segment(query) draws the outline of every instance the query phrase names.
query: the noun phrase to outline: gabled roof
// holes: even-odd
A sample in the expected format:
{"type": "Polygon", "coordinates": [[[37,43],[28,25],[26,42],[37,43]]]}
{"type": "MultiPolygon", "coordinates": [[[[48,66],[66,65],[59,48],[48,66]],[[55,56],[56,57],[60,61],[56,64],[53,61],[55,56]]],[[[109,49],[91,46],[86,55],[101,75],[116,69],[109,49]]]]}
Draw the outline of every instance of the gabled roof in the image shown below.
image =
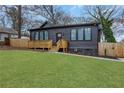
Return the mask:
{"type": "Polygon", "coordinates": [[[1,26],[0,31],[0,33],[11,34],[18,34],[18,32],[11,28],[2,28],[1,26]]]}
{"type": "Polygon", "coordinates": [[[63,25],[59,25],[53,26],[55,25],[49,26],[45,26],[38,28],[33,29],[29,29],[29,31],[36,31],[45,30],[52,29],[65,28],[75,27],[88,26],[98,26],[99,23],[93,22],[89,23],[75,24],[63,25]]]}

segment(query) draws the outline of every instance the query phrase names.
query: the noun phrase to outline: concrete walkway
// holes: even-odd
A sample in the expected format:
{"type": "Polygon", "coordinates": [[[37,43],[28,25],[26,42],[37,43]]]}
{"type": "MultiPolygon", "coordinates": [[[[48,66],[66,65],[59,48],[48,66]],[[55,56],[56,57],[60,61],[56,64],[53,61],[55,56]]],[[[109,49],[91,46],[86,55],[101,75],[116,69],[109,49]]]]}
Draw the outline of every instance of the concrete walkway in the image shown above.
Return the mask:
{"type": "Polygon", "coordinates": [[[124,58],[113,59],[109,58],[97,57],[92,56],[80,55],[67,53],[57,52],[49,52],[52,53],[61,54],[65,55],[74,56],[82,57],[93,58],[101,60],[105,60],[118,62],[124,62],[124,58]]]}

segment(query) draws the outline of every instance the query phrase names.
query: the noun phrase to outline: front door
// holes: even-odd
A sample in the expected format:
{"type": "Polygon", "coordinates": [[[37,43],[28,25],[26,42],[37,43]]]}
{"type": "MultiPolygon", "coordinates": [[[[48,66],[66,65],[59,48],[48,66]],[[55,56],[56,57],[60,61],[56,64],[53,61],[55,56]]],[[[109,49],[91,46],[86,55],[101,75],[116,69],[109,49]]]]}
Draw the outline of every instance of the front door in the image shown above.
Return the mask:
{"type": "Polygon", "coordinates": [[[61,39],[62,39],[62,33],[56,33],[56,42],[61,39]]]}

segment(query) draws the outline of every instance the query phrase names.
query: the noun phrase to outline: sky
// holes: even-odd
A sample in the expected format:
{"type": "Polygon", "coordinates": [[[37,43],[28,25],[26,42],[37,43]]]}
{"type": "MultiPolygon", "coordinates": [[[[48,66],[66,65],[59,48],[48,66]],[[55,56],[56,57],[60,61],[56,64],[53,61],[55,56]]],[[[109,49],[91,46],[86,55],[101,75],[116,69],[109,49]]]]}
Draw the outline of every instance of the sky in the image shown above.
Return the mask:
{"type": "Polygon", "coordinates": [[[77,5],[63,5],[59,7],[62,7],[65,12],[68,12],[72,15],[77,17],[81,16],[81,15],[83,11],[83,6],[77,5]]]}
{"type": "MultiPolygon", "coordinates": [[[[79,17],[85,14],[86,16],[86,12],[84,10],[85,5],[61,5],[58,7],[62,7],[62,8],[65,12],[69,12],[70,14],[74,16],[79,17]]],[[[115,6],[121,9],[124,9],[124,5],[117,5],[119,6],[115,6]]],[[[110,7],[111,9],[111,5],[109,5],[110,7]]],[[[119,11],[118,10],[118,12],[119,12],[119,11]]]]}

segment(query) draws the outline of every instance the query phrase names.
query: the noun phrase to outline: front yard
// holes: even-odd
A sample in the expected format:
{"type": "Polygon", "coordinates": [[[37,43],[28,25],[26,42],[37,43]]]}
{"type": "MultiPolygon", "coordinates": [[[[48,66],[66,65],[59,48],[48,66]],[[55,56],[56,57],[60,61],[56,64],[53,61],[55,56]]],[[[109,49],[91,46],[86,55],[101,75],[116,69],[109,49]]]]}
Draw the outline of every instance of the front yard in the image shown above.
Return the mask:
{"type": "Polygon", "coordinates": [[[47,53],[28,51],[20,51],[14,50],[2,51],[1,49],[0,54],[0,87],[39,87],[37,88],[46,87],[52,88],[57,87],[65,88],[72,87],[120,87],[124,87],[124,63],[122,62],[116,62],[101,60],[99,60],[91,58],[80,57],[70,56],[58,54],[47,53]]]}

